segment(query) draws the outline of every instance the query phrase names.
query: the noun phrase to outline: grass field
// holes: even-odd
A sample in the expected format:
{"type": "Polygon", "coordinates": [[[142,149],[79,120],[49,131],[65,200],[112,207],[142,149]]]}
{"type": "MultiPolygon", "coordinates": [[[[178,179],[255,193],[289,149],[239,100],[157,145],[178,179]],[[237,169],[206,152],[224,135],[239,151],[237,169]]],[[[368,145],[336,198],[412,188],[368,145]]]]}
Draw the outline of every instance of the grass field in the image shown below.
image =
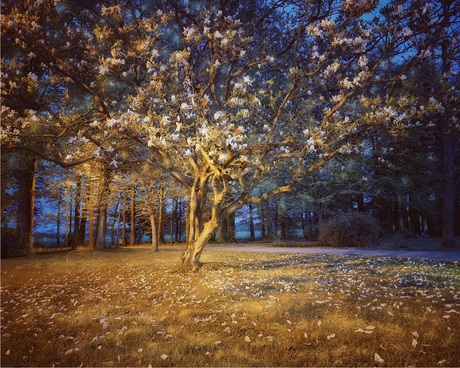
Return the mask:
{"type": "Polygon", "coordinates": [[[147,247],[135,247],[103,252],[80,251],[2,260],[1,299],[1,366],[308,366],[460,366],[460,266],[458,262],[407,259],[367,258],[344,256],[269,254],[206,250],[201,259],[206,263],[200,273],[186,274],[176,272],[181,248],[160,248],[160,253],[154,253],[147,247]]]}

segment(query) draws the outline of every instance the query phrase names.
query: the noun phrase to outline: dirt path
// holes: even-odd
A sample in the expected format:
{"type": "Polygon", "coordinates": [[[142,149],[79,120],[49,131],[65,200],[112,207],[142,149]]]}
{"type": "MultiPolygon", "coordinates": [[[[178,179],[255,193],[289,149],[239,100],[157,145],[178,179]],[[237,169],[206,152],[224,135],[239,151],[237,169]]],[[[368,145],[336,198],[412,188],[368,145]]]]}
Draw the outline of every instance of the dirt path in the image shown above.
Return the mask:
{"type": "Polygon", "coordinates": [[[313,254],[351,255],[366,256],[416,258],[446,259],[447,260],[460,260],[460,251],[417,251],[395,250],[362,249],[350,248],[335,248],[313,247],[275,247],[260,245],[243,245],[229,244],[227,245],[212,245],[207,248],[207,250],[217,250],[240,251],[258,252],[279,253],[313,254]]]}

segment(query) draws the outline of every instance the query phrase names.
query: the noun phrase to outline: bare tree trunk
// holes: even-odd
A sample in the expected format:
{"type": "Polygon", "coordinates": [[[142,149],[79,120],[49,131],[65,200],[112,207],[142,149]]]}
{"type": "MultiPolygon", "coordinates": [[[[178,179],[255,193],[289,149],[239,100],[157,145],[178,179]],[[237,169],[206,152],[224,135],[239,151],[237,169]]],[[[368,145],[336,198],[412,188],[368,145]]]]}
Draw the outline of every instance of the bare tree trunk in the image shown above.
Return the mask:
{"type": "Polygon", "coordinates": [[[65,246],[68,246],[69,242],[69,201],[70,199],[69,188],[67,185],[65,193],[65,225],[66,223],[65,232],[65,246]]]}
{"type": "Polygon", "coordinates": [[[191,270],[195,272],[201,268],[200,258],[204,248],[211,238],[214,233],[218,227],[218,223],[212,219],[206,223],[202,231],[194,242],[188,244],[182,256],[181,270],[191,270]]]}
{"type": "Polygon", "coordinates": [[[131,212],[130,225],[131,223],[130,232],[130,244],[132,247],[135,243],[135,191],[134,184],[131,189],[131,212]]]}
{"type": "Polygon", "coordinates": [[[261,223],[261,235],[262,239],[265,239],[267,237],[266,230],[266,218],[265,201],[261,201],[259,207],[260,211],[261,223]]]}
{"type": "Polygon", "coordinates": [[[201,267],[200,258],[203,250],[206,245],[219,227],[218,214],[220,210],[220,206],[224,197],[224,192],[218,193],[216,186],[215,188],[216,183],[213,182],[214,197],[212,207],[210,219],[203,225],[204,210],[207,197],[208,176],[204,175],[195,178],[194,182],[190,190],[189,213],[189,233],[187,237],[187,246],[182,256],[181,270],[187,270],[198,271],[201,267]]]}
{"type": "Polygon", "coordinates": [[[98,217],[97,220],[97,230],[96,245],[96,249],[101,250],[105,249],[106,224],[107,216],[107,208],[101,207],[99,211],[98,217]]]}
{"type": "Polygon", "coordinates": [[[108,198],[110,194],[110,187],[111,173],[109,169],[105,168],[102,186],[100,193],[98,207],[99,207],[97,225],[97,235],[95,247],[99,250],[104,250],[105,246],[106,228],[107,218],[108,198]]]}
{"type": "Polygon", "coordinates": [[[35,208],[36,186],[36,173],[37,163],[35,159],[34,158],[33,165],[32,178],[30,198],[30,235],[28,241],[27,249],[27,253],[30,254],[33,252],[34,236],[34,225],[35,223],[34,218],[35,208]]]}
{"type": "Polygon", "coordinates": [[[155,221],[154,214],[152,211],[149,216],[150,218],[151,228],[152,236],[151,240],[152,244],[152,248],[154,252],[158,252],[159,250],[158,242],[157,231],[155,221]]]}
{"type": "Polygon", "coordinates": [[[323,229],[323,212],[321,204],[315,204],[314,209],[315,207],[315,213],[317,217],[318,225],[318,230],[320,233],[323,229]]]}
{"type": "Polygon", "coordinates": [[[123,197],[123,201],[122,218],[122,227],[121,244],[122,246],[126,246],[126,236],[127,216],[127,209],[126,211],[127,203],[127,195],[126,191],[123,191],[122,193],[123,197]]]}
{"type": "Polygon", "coordinates": [[[92,186],[90,183],[88,187],[89,189],[89,203],[88,201],[89,207],[88,209],[89,213],[89,237],[88,244],[91,249],[93,249],[95,245],[94,236],[94,210],[93,205],[92,190],[92,186]]]}
{"type": "Polygon", "coordinates": [[[83,246],[84,244],[85,246],[85,238],[87,222],[88,222],[87,218],[83,218],[80,214],[80,226],[78,232],[78,244],[83,246]]]}
{"type": "Polygon", "coordinates": [[[56,246],[59,247],[61,246],[60,232],[61,218],[61,212],[62,200],[62,196],[60,192],[56,195],[58,195],[57,211],[56,220],[56,246]]]}
{"type": "Polygon", "coordinates": [[[171,200],[171,215],[169,223],[170,243],[171,244],[175,243],[174,242],[174,224],[175,208],[176,198],[173,197],[171,200]]]}
{"type": "Polygon", "coordinates": [[[178,197],[176,201],[175,220],[175,240],[176,242],[180,242],[181,231],[181,227],[180,225],[182,213],[181,208],[181,197],[178,197]]]}
{"type": "Polygon", "coordinates": [[[71,245],[71,249],[76,249],[79,241],[80,216],[81,193],[81,176],[77,174],[76,181],[76,191],[75,198],[74,219],[74,226],[72,243],[71,245]]]}
{"type": "Polygon", "coordinates": [[[158,220],[157,239],[157,244],[159,244],[163,242],[163,227],[164,229],[163,222],[163,210],[164,212],[163,205],[164,194],[162,188],[160,188],[159,208],[158,211],[158,220]]]}
{"type": "Polygon", "coordinates": [[[111,244],[114,246],[118,246],[120,237],[119,236],[120,225],[121,213],[120,203],[121,203],[122,192],[119,192],[119,195],[120,199],[118,199],[116,205],[115,203],[115,207],[114,214],[112,224],[111,240],[111,244]]]}
{"type": "Polygon", "coordinates": [[[251,241],[255,241],[255,229],[254,222],[253,209],[253,205],[251,204],[249,204],[249,221],[250,233],[250,237],[251,241]]]}
{"type": "Polygon", "coordinates": [[[11,254],[16,255],[25,255],[31,252],[31,241],[33,241],[32,234],[33,229],[31,227],[33,223],[31,210],[32,202],[32,191],[35,172],[35,158],[25,156],[23,162],[21,162],[21,167],[18,171],[20,189],[19,190],[19,201],[17,213],[16,234],[14,249],[13,248],[11,254]]]}
{"type": "Polygon", "coordinates": [[[229,242],[236,242],[236,225],[235,220],[236,220],[235,216],[235,213],[230,214],[224,221],[227,221],[227,238],[229,242]]]}

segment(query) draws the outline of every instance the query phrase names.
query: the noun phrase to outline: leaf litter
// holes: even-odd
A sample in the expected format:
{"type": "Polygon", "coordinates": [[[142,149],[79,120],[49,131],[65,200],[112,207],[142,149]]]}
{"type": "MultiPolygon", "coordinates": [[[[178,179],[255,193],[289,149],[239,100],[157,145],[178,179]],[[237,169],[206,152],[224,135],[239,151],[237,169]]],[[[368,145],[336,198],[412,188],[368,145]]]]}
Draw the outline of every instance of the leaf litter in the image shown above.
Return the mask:
{"type": "Polygon", "coordinates": [[[27,268],[19,260],[9,260],[2,265],[2,358],[6,365],[91,365],[95,366],[160,365],[190,366],[215,365],[331,365],[340,360],[342,365],[383,364],[390,366],[415,365],[433,366],[460,365],[460,359],[457,347],[459,342],[460,273],[457,262],[379,257],[253,254],[209,251],[204,258],[206,267],[198,274],[183,274],[171,271],[179,250],[154,254],[141,248],[133,255],[121,255],[117,253],[70,254],[65,268],[57,256],[25,261],[27,268]],[[415,354],[404,348],[408,337],[415,354]],[[271,354],[262,353],[269,343],[271,354]],[[384,358],[375,351],[376,347],[385,353],[384,358]],[[16,277],[21,270],[24,274],[22,278],[16,277]],[[357,338],[348,339],[353,332],[357,338]]]}

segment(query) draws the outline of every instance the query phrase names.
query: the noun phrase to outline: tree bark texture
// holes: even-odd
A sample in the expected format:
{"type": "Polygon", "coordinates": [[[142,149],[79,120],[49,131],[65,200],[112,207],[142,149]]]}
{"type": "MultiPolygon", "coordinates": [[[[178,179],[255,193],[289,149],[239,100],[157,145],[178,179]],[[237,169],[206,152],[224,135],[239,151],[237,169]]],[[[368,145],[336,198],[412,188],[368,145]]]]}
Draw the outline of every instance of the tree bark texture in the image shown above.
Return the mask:
{"type": "Polygon", "coordinates": [[[102,188],[100,193],[98,206],[99,208],[98,212],[96,241],[95,248],[101,250],[105,248],[105,242],[107,222],[107,216],[108,200],[110,193],[110,187],[111,175],[110,170],[106,168],[104,171],[104,175],[103,179],[102,188]]]}
{"type": "Polygon", "coordinates": [[[154,214],[152,211],[149,215],[151,227],[151,231],[152,235],[151,240],[152,248],[154,252],[158,252],[159,251],[158,242],[157,232],[154,214]]]}
{"type": "Polygon", "coordinates": [[[79,244],[79,237],[80,231],[79,233],[80,225],[80,217],[81,195],[81,176],[78,175],[76,178],[75,204],[74,211],[74,224],[73,237],[71,247],[71,249],[76,249],[79,244]]]}
{"type": "Polygon", "coordinates": [[[123,196],[123,201],[122,220],[122,227],[121,244],[122,246],[126,246],[126,236],[127,216],[127,195],[126,191],[124,191],[122,192],[123,196]]]}
{"type": "Polygon", "coordinates": [[[132,247],[135,243],[135,188],[136,187],[132,186],[131,191],[131,196],[130,194],[131,200],[131,214],[130,223],[131,227],[130,228],[130,244],[132,247]]]}

